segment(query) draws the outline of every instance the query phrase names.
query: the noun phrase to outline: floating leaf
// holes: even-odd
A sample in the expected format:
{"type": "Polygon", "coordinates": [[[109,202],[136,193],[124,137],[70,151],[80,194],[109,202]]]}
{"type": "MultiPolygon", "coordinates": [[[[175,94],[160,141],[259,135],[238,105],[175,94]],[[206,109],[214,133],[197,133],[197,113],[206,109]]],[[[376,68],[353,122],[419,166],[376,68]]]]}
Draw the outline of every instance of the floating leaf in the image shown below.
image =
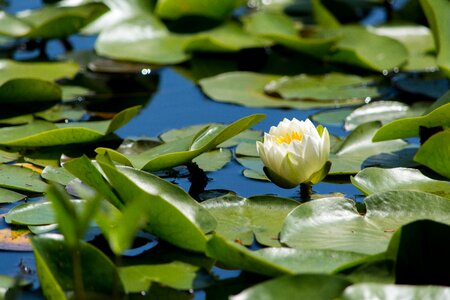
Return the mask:
{"type": "MultiPolygon", "coordinates": [[[[69,299],[65,296],[65,292],[73,292],[75,288],[73,270],[74,269],[72,255],[73,249],[69,248],[61,235],[49,235],[35,236],[32,241],[36,262],[38,276],[44,296],[47,298],[60,299],[69,299]]],[[[83,284],[86,293],[90,294],[95,298],[101,295],[106,296],[122,294],[124,290],[116,268],[107,257],[99,250],[86,242],[80,241],[79,246],[81,277],[83,284]]]]}
{"type": "Polygon", "coordinates": [[[26,196],[22,194],[6,189],[2,188],[0,188],[0,203],[13,203],[24,199],[26,196]]]}
{"type": "Polygon", "coordinates": [[[413,221],[423,219],[429,219],[450,224],[448,217],[450,206],[448,199],[431,194],[413,191],[389,191],[373,194],[365,199],[367,213],[363,216],[356,210],[355,203],[349,199],[339,198],[324,198],[303,204],[289,214],[285,221],[280,237],[281,242],[291,247],[306,249],[329,249],[372,254],[385,251],[392,233],[396,231],[398,227],[413,221]]]}
{"type": "Polygon", "coordinates": [[[315,114],[310,117],[314,121],[325,125],[338,126],[342,125],[347,116],[354,110],[350,108],[345,108],[347,109],[337,109],[322,111],[315,114]]]}
{"type": "Polygon", "coordinates": [[[196,251],[203,251],[207,240],[205,234],[215,229],[216,225],[216,221],[212,215],[205,209],[201,206],[182,189],[156,176],[128,167],[120,167],[116,168],[111,164],[104,162],[101,156],[97,156],[97,160],[111,183],[125,203],[132,201],[136,198],[151,199],[151,201],[146,201],[148,205],[147,213],[148,217],[148,227],[153,234],[181,248],[196,251]]]}
{"type": "Polygon", "coordinates": [[[267,95],[263,91],[266,86],[269,82],[282,78],[279,76],[246,72],[229,72],[212,77],[200,80],[199,84],[204,92],[211,98],[217,101],[233,103],[253,107],[279,107],[305,109],[316,107],[334,107],[342,105],[358,104],[363,101],[360,99],[354,99],[336,102],[337,101],[289,101],[267,95]]]}
{"type": "Polygon", "coordinates": [[[225,239],[215,234],[208,242],[207,247],[207,255],[219,261],[224,264],[229,268],[242,269],[246,271],[252,272],[269,276],[276,276],[288,274],[311,273],[331,273],[338,267],[349,262],[359,259],[365,255],[348,252],[327,250],[311,249],[273,248],[266,248],[256,251],[252,251],[237,243],[225,239]]]}
{"type": "Polygon", "coordinates": [[[113,25],[102,30],[96,41],[95,49],[98,54],[104,56],[122,60],[163,64],[175,64],[187,60],[190,56],[184,51],[187,40],[184,36],[170,34],[164,24],[151,14],[145,13],[127,19],[120,23],[113,25]],[[129,50],[123,51],[124,46],[129,50]]]}
{"type": "Polygon", "coordinates": [[[6,59],[2,59],[0,62],[0,68],[2,71],[0,77],[0,85],[14,79],[25,78],[30,78],[39,79],[47,81],[52,81],[63,78],[72,78],[79,70],[78,64],[69,61],[67,62],[20,62],[6,59]]]}
{"type": "Polygon", "coordinates": [[[229,52],[235,52],[242,49],[253,48],[259,48],[271,45],[271,41],[255,36],[249,34],[242,29],[239,24],[232,22],[225,22],[225,23],[213,29],[197,33],[186,38],[185,50],[189,52],[194,51],[229,52]]]}
{"type": "Polygon", "coordinates": [[[136,293],[148,290],[153,281],[172,288],[183,290],[195,289],[199,288],[203,288],[212,283],[212,278],[204,270],[204,274],[199,267],[177,261],[164,264],[141,265],[137,265],[122,267],[119,270],[120,276],[125,288],[128,293],[136,293]]]}
{"type": "Polygon", "coordinates": [[[4,163],[11,162],[16,160],[20,157],[20,153],[5,149],[0,149],[0,163],[4,163]]]}
{"type": "Polygon", "coordinates": [[[321,0],[312,0],[311,2],[312,4],[313,14],[315,22],[321,26],[325,28],[336,28],[340,27],[340,23],[336,18],[321,2],[321,0]]]}
{"type": "Polygon", "coordinates": [[[66,105],[55,105],[55,106],[47,110],[40,112],[36,113],[35,116],[51,122],[61,121],[63,120],[78,121],[82,119],[86,112],[85,110],[78,107],[73,107],[66,105]]]}
{"type": "Polygon", "coordinates": [[[68,183],[77,177],[74,176],[68,171],[64,168],[60,167],[46,166],[48,167],[45,167],[41,175],[46,180],[55,182],[64,185],[70,184],[68,183]]]}
{"type": "Polygon", "coordinates": [[[201,0],[185,0],[183,6],[180,6],[178,0],[162,0],[157,2],[155,9],[156,14],[162,18],[173,19],[177,19],[184,16],[188,16],[192,15],[208,17],[211,18],[222,19],[226,17],[233,11],[236,6],[237,1],[233,0],[213,0],[206,3],[201,0]]]}
{"type": "Polygon", "coordinates": [[[166,143],[135,156],[126,157],[116,152],[106,149],[97,149],[97,152],[107,151],[113,155],[111,159],[115,160],[119,159],[121,163],[124,162],[128,165],[131,164],[137,168],[149,171],[156,171],[170,168],[191,162],[195,158],[201,154],[215,148],[219,145],[254,125],[266,116],[262,114],[256,114],[245,117],[226,126],[222,125],[208,127],[202,130],[195,136],[188,136],[169,143],[166,143]]]}
{"type": "Polygon", "coordinates": [[[414,157],[415,161],[428,167],[439,174],[448,178],[450,178],[450,128],[433,135],[420,147],[417,153],[414,157]]]}
{"type": "Polygon", "coordinates": [[[216,171],[221,169],[231,160],[232,156],[231,151],[227,149],[221,149],[206,152],[200,155],[193,159],[193,162],[197,164],[203,171],[207,172],[211,172],[216,171]]]}
{"type": "Polygon", "coordinates": [[[360,99],[364,100],[367,98],[377,97],[379,95],[376,88],[372,87],[367,87],[367,85],[373,82],[373,78],[366,78],[354,75],[349,75],[338,73],[330,73],[325,75],[315,76],[303,74],[292,77],[283,77],[277,80],[272,81],[265,86],[265,91],[270,94],[275,93],[280,94],[282,98],[286,99],[326,101],[336,101],[360,99]]]}
{"type": "Polygon", "coordinates": [[[78,64],[71,62],[18,62],[3,58],[0,62],[0,96],[0,103],[5,104],[12,104],[17,105],[18,103],[29,102],[56,101],[61,100],[61,88],[52,81],[66,77],[73,77],[79,70],[78,64]]]}
{"type": "MultiPolygon", "coordinates": [[[[5,221],[10,224],[29,225],[44,225],[55,224],[56,222],[55,214],[51,203],[47,201],[43,202],[33,202],[20,204],[11,209],[5,216],[5,221]]],[[[85,201],[79,200],[72,200],[73,205],[79,206],[81,208],[85,203],[85,201]]]]}
{"type": "Polygon", "coordinates": [[[363,27],[353,26],[347,26],[336,29],[344,35],[336,44],[336,51],[330,55],[329,59],[334,62],[342,63],[360,67],[377,71],[390,70],[394,68],[399,67],[407,61],[408,53],[405,47],[399,42],[388,37],[378,35],[371,33],[363,27]]]}
{"type": "Polygon", "coordinates": [[[414,103],[411,107],[401,102],[395,101],[376,101],[360,107],[351,112],[345,119],[345,130],[352,130],[361,124],[373,121],[380,121],[383,125],[391,121],[401,118],[418,116],[422,115],[429,106],[429,103],[422,102],[414,103]]]}
{"type": "Polygon", "coordinates": [[[79,31],[82,27],[102,14],[106,11],[105,5],[98,3],[89,3],[84,5],[72,6],[45,6],[40,9],[30,10],[21,12],[14,16],[3,14],[0,17],[0,33],[3,35],[19,38],[19,37],[38,38],[50,39],[55,38],[62,38],[73,34],[79,31]],[[4,27],[3,24],[9,24],[4,27]]]}
{"type": "Polygon", "coordinates": [[[102,30],[120,23],[127,19],[141,15],[151,14],[153,10],[153,4],[145,0],[131,0],[124,2],[120,0],[111,0],[104,3],[109,7],[109,11],[108,11],[98,18],[91,22],[81,30],[82,34],[91,35],[99,34],[102,30]]]}
{"type": "Polygon", "coordinates": [[[373,168],[366,168],[359,172],[355,177],[351,177],[351,180],[354,185],[366,195],[370,195],[379,192],[394,190],[407,190],[420,191],[430,193],[444,197],[450,198],[450,182],[435,180],[425,176],[419,170],[415,169],[401,168],[386,169],[371,167],[373,168]]]}
{"type": "Polygon", "coordinates": [[[407,143],[401,140],[396,140],[385,142],[372,143],[372,138],[380,126],[380,122],[369,122],[359,126],[344,140],[335,153],[331,154],[330,159],[332,163],[331,169],[329,173],[331,175],[346,174],[353,174],[360,171],[363,163],[369,157],[382,153],[387,153],[400,150],[406,147],[407,143]]]}
{"type": "Polygon", "coordinates": [[[297,299],[334,299],[339,298],[345,288],[352,283],[341,277],[337,276],[314,274],[301,275],[285,276],[270,280],[253,286],[230,298],[232,300],[262,299],[268,300],[291,299],[294,294],[297,299]]]}
{"type": "Polygon", "coordinates": [[[207,127],[208,126],[218,126],[221,124],[215,123],[211,123],[207,124],[204,124],[194,125],[179,129],[172,129],[161,134],[159,137],[161,140],[167,143],[170,142],[187,137],[188,136],[192,136],[196,134],[201,130],[207,127]]]}
{"type": "Polygon", "coordinates": [[[297,28],[297,24],[286,15],[280,12],[266,11],[260,11],[244,18],[243,20],[245,28],[247,31],[259,36],[270,39],[275,42],[295,51],[318,58],[322,58],[336,42],[339,39],[340,35],[334,32],[321,36],[322,32],[314,33],[310,33],[308,37],[302,37],[297,28]]]}
{"type": "Polygon", "coordinates": [[[388,140],[392,139],[414,137],[419,135],[419,127],[425,127],[429,128],[443,126],[450,127],[450,103],[448,103],[439,107],[425,115],[416,117],[404,118],[397,120],[391,122],[381,127],[376,133],[373,138],[375,142],[388,140]]]}
{"type": "Polygon", "coordinates": [[[361,283],[350,286],[344,290],[342,297],[345,300],[356,300],[365,298],[378,299],[390,299],[388,298],[396,299],[405,298],[418,300],[423,299],[436,300],[448,298],[450,297],[450,288],[438,286],[424,286],[402,285],[371,283],[361,283]]]}
{"type": "Polygon", "coordinates": [[[36,192],[41,193],[45,191],[48,185],[41,179],[40,174],[27,168],[19,166],[11,165],[0,164],[0,187],[9,188],[22,191],[29,192],[36,192]]]}
{"type": "Polygon", "coordinates": [[[104,121],[78,122],[54,124],[46,121],[35,121],[30,124],[12,127],[0,128],[0,144],[12,146],[31,147],[37,147],[52,146],[81,143],[89,143],[100,139],[127,123],[133,117],[139,112],[140,106],[135,106],[122,111],[116,115],[112,120],[104,121]]]}
{"type": "Polygon", "coordinates": [[[286,198],[282,198],[271,196],[256,196],[249,198],[244,198],[232,195],[226,195],[221,197],[212,199],[202,202],[202,206],[206,208],[218,221],[218,225],[216,232],[228,239],[233,240],[246,245],[252,245],[254,238],[262,245],[275,246],[280,246],[278,239],[278,235],[285,217],[292,210],[299,204],[297,202],[286,198]]]}
{"type": "Polygon", "coordinates": [[[434,41],[431,31],[427,27],[418,25],[410,26],[412,25],[403,25],[398,26],[387,26],[371,27],[367,29],[376,34],[389,37],[399,41],[405,46],[409,54],[407,64],[401,68],[404,70],[413,71],[431,71],[437,69],[436,61],[436,57],[430,53],[436,51],[433,45],[434,41]]]}
{"type": "Polygon", "coordinates": [[[447,13],[450,8],[450,3],[445,0],[434,1],[426,0],[420,0],[421,5],[429,23],[432,31],[437,52],[437,62],[439,67],[447,77],[450,77],[450,43],[448,37],[450,34],[450,29],[448,25],[448,17],[447,13]]]}

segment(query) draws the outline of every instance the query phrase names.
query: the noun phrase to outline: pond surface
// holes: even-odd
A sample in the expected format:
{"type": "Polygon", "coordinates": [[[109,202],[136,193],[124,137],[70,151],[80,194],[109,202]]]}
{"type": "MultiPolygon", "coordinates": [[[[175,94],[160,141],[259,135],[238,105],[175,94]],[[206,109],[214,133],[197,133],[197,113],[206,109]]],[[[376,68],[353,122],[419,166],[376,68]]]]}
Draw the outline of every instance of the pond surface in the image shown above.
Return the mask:
{"type": "MultiPolygon", "coordinates": [[[[184,76],[177,67],[152,68],[144,65],[141,71],[136,71],[132,74],[94,75],[102,79],[108,78],[113,80],[108,84],[115,85],[112,99],[106,101],[103,97],[80,97],[79,102],[95,112],[109,111],[118,112],[117,107],[126,108],[136,102],[144,105],[138,115],[115,133],[122,138],[154,138],[171,129],[182,128],[192,125],[211,123],[229,123],[250,115],[262,113],[267,117],[251,128],[265,132],[285,118],[303,120],[323,110],[317,109],[253,108],[218,102],[211,99],[191,80],[184,76]],[[134,94],[127,94],[122,92],[132,90],[135,84],[139,88],[145,87],[134,94]]],[[[258,195],[275,195],[300,201],[299,188],[283,189],[269,182],[249,179],[243,175],[244,167],[233,159],[220,171],[205,173],[208,179],[204,192],[217,193],[233,192],[242,197],[248,197],[258,195]]],[[[12,276],[20,275],[32,281],[36,289],[38,285],[35,262],[33,252],[0,251],[1,274],[12,276]]],[[[313,186],[313,193],[318,194],[330,194],[338,192],[360,203],[365,196],[349,181],[350,177],[346,175],[332,178],[340,183],[323,181],[313,186]]],[[[74,52],[93,49],[97,36],[85,36],[75,35],[68,38],[73,47],[74,52]]],[[[181,167],[178,176],[165,178],[188,192],[192,185],[187,169],[181,167]]],[[[41,1],[17,1],[11,1],[7,11],[13,13],[28,8],[36,8],[42,6],[41,1]]],[[[53,40],[47,44],[47,54],[50,59],[57,59],[67,54],[60,42],[53,40]]],[[[18,50],[12,55],[15,60],[33,60],[39,57],[39,50],[18,50]]],[[[384,9],[377,9],[367,16],[361,23],[374,24],[385,17],[384,9]]],[[[326,125],[331,135],[343,137],[348,135],[341,124],[326,125]]],[[[213,273],[220,278],[237,277],[241,271],[227,271],[214,267],[213,273]]],[[[40,292],[36,290],[24,295],[26,299],[41,298],[40,292]]],[[[6,214],[15,204],[1,206],[1,213],[6,214]]],[[[444,91],[450,86],[446,78],[438,89],[444,91]]],[[[205,292],[201,291],[195,293],[195,299],[205,299],[205,292]]],[[[134,251],[138,253],[152,246],[150,243],[134,251]]],[[[9,227],[2,218],[0,228],[9,227]]],[[[407,140],[414,144],[418,144],[418,138],[407,140]]],[[[90,240],[95,239],[96,232],[90,232],[90,240]]],[[[392,78],[392,74],[385,74],[386,81],[392,78]]],[[[430,101],[433,97],[433,96],[423,98],[430,101]]],[[[254,245],[250,247],[258,249],[259,245],[254,245]]],[[[388,86],[386,95],[390,96],[388,86]]],[[[84,79],[79,76],[75,81],[84,79]]],[[[436,98],[443,93],[437,92],[436,98]]],[[[34,201],[40,199],[30,199],[26,201],[34,201]]]]}
{"type": "MultiPolygon", "coordinates": [[[[212,122],[229,123],[246,116],[257,113],[264,113],[267,117],[252,128],[263,131],[268,131],[270,127],[277,124],[284,118],[290,119],[295,118],[301,120],[306,118],[320,110],[303,110],[272,108],[252,108],[216,102],[210,99],[191,81],[181,75],[175,69],[168,67],[152,70],[150,74],[140,76],[149,81],[157,82],[155,92],[148,97],[148,101],[140,113],[127,124],[116,132],[121,138],[134,137],[156,137],[162,133],[171,129],[212,122]]],[[[296,199],[300,198],[298,188],[292,189],[282,189],[271,183],[248,179],[241,174],[244,168],[233,159],[226,167],[219,171],[206,174],[209,180],[205,190],[231,190],[240,196],[247,197],[263,194],[271,194],[296,199]]],[[[33,281],[37,287],[36,269],[32,252],[0,251],[1,274],[12,276],[19,274],[33,281]]],[[[338,191],[344,194],[349,198],[357,200],[363,196],[351,183],[341,184],[322,182],[314,186],[314,193],[326,194],[338,191]]],[[[75,35],[68,38],[76,51],[92,49],[95,42],[96,36],[83,36],[75,35]]],[[[11,1],[7,11],[12,13],[26,9],[33,9],[41,6],[40,1],[19,1],[11,1]]],[[[47,53],[50,59],[55,59],[64,54],[64,49],[60,42],[53,40],[47,44],[47,53]]],[[[19,50],[14,53],[14,59],[23,60],[35,59],[39,54],[39,50],[27,51],[19,50]]],[[[188,190],[191,184],[186,176],[175,179],[175,183],[188,190]]],[[[327,128],[331,134],[342,136],[347,134],[340,126],[327,128]]],[[[234,271],[215,270],[218,276],[223,277],[235,276],[240,272],[234,271]]],[[[7,213],[13,205],[2,206],[2,213],[7,213]]],[[[198,293],[196,299],[203,299],[203,293],[198,293]]],[[[126,101],[127,97],[122,97],[119,101],[126,101]]],[[[6,227],[6,224],[2,218],[2,227],[6,227]]],[[[33,297],[38,295],[30,294],[26,297],[33,297]]]]}

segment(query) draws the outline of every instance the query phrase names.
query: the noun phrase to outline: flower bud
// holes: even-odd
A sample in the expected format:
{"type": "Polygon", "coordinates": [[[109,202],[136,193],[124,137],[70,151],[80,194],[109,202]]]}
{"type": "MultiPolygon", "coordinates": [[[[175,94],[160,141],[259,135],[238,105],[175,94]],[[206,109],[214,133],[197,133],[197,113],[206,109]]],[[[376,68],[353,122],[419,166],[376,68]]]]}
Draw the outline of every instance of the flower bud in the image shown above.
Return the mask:
{"type": "Polygon", "coordinates": [[[330,141],[329,134],[326,128],[319,126],[316,128],[310,120],[300,121],[295,118],[292,120],[285,119],[277,125],[279,126],[271,126],[269,133],[264,133],[264,141],[256,144],[257,150],[265,166],[264,170],[268,178],[274,183],[283,188],[292,188],[302,183],[318,183],[327,175],[332,163],[328,161],[330,150],[330,141]]]}

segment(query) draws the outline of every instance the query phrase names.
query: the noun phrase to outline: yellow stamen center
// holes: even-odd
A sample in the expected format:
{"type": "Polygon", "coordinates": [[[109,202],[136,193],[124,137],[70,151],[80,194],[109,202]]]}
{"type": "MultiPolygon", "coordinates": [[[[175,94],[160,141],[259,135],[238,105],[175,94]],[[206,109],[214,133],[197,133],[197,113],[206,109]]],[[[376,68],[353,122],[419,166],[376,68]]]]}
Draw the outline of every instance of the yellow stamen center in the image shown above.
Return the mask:
{"type": "Polygon", "coordinates": [[[289,133],[283,136],[278,137],[276,140],[278,144],[286,143],[289,144],[294,140],[296,140],[301,141],[303,137],[303,135],[302,135],[297,132],[291,132],[293,133],[289,133]]]}

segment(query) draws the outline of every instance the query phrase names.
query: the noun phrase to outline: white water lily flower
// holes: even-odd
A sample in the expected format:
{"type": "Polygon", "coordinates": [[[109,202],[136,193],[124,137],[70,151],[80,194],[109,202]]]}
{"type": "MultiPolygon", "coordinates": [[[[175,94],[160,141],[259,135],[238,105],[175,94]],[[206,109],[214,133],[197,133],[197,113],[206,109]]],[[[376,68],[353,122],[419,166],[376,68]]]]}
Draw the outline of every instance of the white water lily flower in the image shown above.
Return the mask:
{"type": "Polygon", "coordinates": [[[300,121],[295,118],[292,120],[285,119],[276,126],[271,127],[269,133],[264,133],[264,141],[256,144],[257,150],[265,166],[264,171],[271,181],[283,188],[291,188],[303,183],[316,183],[322,180],[329,171],[331,164],[328,160],[330,151],[330,141],[329,134],[326,128],[319,126],[316,128],[310,120],[300,121]]]}

